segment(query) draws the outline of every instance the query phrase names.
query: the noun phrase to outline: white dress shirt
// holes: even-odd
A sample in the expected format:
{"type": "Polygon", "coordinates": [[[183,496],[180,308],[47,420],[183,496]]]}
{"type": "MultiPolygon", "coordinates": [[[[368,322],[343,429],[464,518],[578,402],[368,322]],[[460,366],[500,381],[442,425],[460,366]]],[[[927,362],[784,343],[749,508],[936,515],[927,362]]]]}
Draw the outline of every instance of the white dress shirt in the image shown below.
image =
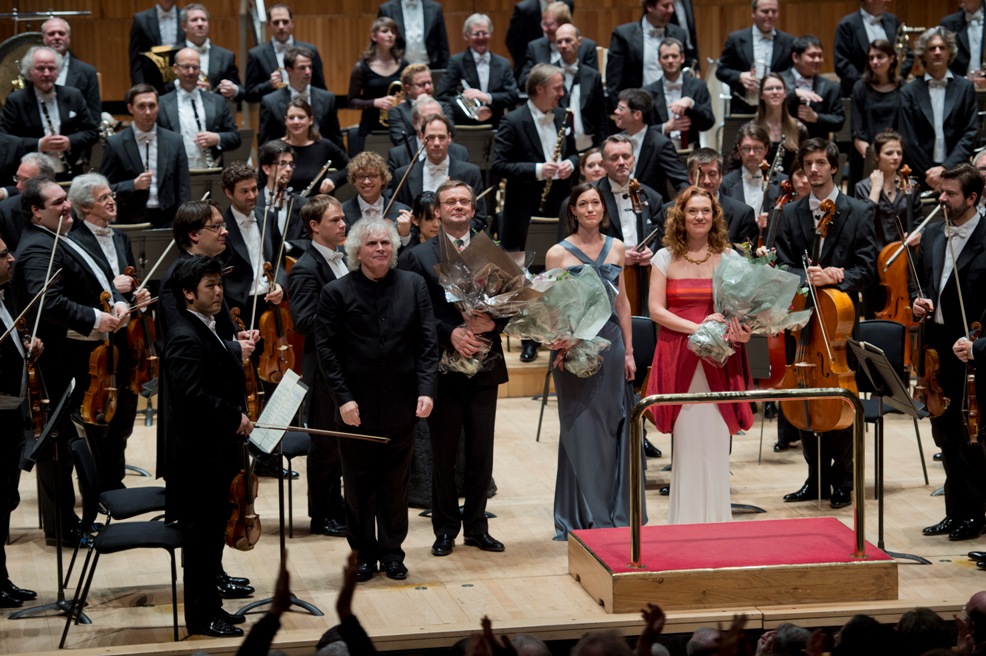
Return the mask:
{"type": "Polygon", "coordinates": [[[181,88],[175,81],[180,129],[190,169],[198,169],[207,168],[207,164],[204,149],[200,148],[195,140],[198,133],[205,130],[205,106],[199,89],[195,88],[190,93],[181,88]]]}
{"type": "Polygon", "coordinates": [[[665,36],[667,29],[655,27],[645,17],[640,20],[643,33],[643,85],[651,84],[660,79],[663,73],[659,63],[659,47],[665,36]]]}
{"type": "Polygon", "coordinates": [[[294,46],[294,39],[292,35],[283,44],[272,37],[271,39],[283,84],[288,82],[288,77],[284,63],[284,55],[287,49],[294,46]]]}
{"type": "MultiPolygon", "coordinates": [[[[838,186],[834,186],[833,190],[824,198],[819,199],[812,192],[809,196],[809,208],[813,216],[813,224],[816,229],[823,214],[820,208],[821,204],[826,200],[830,200],[835,203],[839,194],[838,186]]],[[[818,252],[821,253],[824,246],[825,238],[820,238],[818,246],[818,252]]],[[[811,264],[817,264],[816,261],[811,264]]]]}
{"type": "Polygon", "coordinates": [[[71,58],[70,52],[66,52],[63,56],[63,63],[56,80],[55,84],[61,86],[65,86],[71,58]]]}
{"type": "Polygon", "coordinates": [[[607,178],[609,182],[617,207],[624,245],[629,249],[635,247],[640,236],[637,233],[637,223],[635,214],[633,212],[632,202],[629,196],[627,186],[620,185],[611,178],[607,178]]]}
{"type": "Polygon", "coordinates": [[[209,59],[211,48],[211,41],[208,37],[201,46],[197,46],[192,42],[186,39],[185,47],[193,49],[199,54],[201,75],[208,75],[209,65],[209,59]]]}
{"type": "Polygon", "coordinates": [[[890,40],[882,24],[882,16],[874,16],[860,8],[860,15],[861,15],[868,42],[871,43],[877,39],[890,40]]]}
{"type": "Polygon", "coordinates": [[[478,53],[474,50],[470,49],[477,71],[478,78],[480,83],[480,90],[484,93],[488,93],[490,70],[490,65],[491,55],[488,51],[482,54],[478,53]]]}
{"type": "Polygon", "coordinates": [[[924,78],[928,85],[931,105],[933,111],[935,138],[933,149],[933,162],[938,163],[943,162],[947,156],[946,151],[944,132],[944,122],[946,87],[948,82],[954,77],[950,70],[946,70],[945,77],[940,81],[935,80],[930,74],[925,73],[924,78]]]}
{"type": "MultiPolygon", "coordinates": [[[[670,106],[682,98],[683,79],[681,74],[679,73],[678,79],[673,82],[663,78],[663,89],[668,110],[669,118],[674,118],[675,114],[670,110],[670,106]]],[[[667,135],[673,142],[676,149],[682,149],[681,138],[681,132],[676,130],[667,135]]]]}
{"type": "Polygon", "coordinates": [[[402,0],[401,5],[404,18],[404,34],[405,48],[404,59],[410,63],[429,63],[428,53],[425,45],[423,5],[419,0],[402,0]]]}
{"type": "Polygon", "coordinates": [[[978,211],[970,220],[961,226],[945,226],[946,246],[943,266],[938,291],[939,298],[935,304],[936,308],[934,320],[938,325],[944,323],[941,307],[940,296],[953,272],[953,260],[952,253],[954,249],[954,260],[958,261],[963,249],[970,239],[982,216],[978,211]],[[951,240],[951,246],[948,245],[951,240]]]}
{"type": "Polygon", "coordinates": [[[640,161],[640,154],[642,149],[642,145],[648,126],[645,125],[640,131],[632,135],[627,132],[624,133],[632,143],[633,149],[633,153],[635,160],[634,169],[630,177],[636,177],[636,168],[640,161]]]}
{"type": "Polygon", "coordinates": [[[345,261],[345,254],[337,250],[330,249],[324,245],[320,244],[313,240],[311,244],[316,250],[325,260],[337,279],[341,278],[349,273],[348,267],[345,261]]]}
{"type": "Polygon", "coordinates": [[[437,164],[433,164],[429,159],[424,162],[422,191],[429,191],[433,192],[437,190],[439,186],[449,178],[450,157],[446,155],[445,159],[437,164]]]}
{"type": "MultiPolygon", "coordinates": [[[[550,112],[546,113],[541,112],[529,99],[527,105],[532,115],[542,148],[545,162],[555,161],[553,156],[556,142],[557,142],[557,129],[554,122],[554,114],[550,112]]],[[[536,176],[538,180],[544,180],[541,163],[537,163],[536,168],[536,176]]]]}
{"type": "Polygon", "coordinates": [[[385,207],[384,199],[382,195],[378,198],[376,202],[372,204],[366,202],[361,196],[357,195],[356,197],[361,214],[364,218],[383,218],[383,211],[385,207]]]}
{"type": "Polygon", "coordinates": [[[104,228],[97,225],[89,221],[83,221],[83,225],[90,230],[96,239],[99,246],[110,267],[114,277],[119,276],[121,273],[119,258],[114,241],[112,228],[108,227],[104,228]]]}
{"type": "Polygon", "coordinates": [[[253,278],[253,283],[250,288],[249,296],[264,296],[268,291],[268,283],[262,269],[263,263],[261,247],[261,239],[260,230],[256,218],[252,213],[248,216],[242,214],[231,205],[230,210],[239,228],[249,255],[253,278]]]}
{"type": "Polygon", "coordinates": [[[161,43],[160,45],[172,45],[177,43],[178,21],[178,10],[177,6],[172,6],[170,10],[165,11],[157,4],[157,13],[161,43]]]}
{"type": "Polygon", "coordinates": [[[286,190],[280,209],[271,204],[274,193],[270,188],[265,186],[263,190],[267,207],[270,207],[268,218],[269,221],[272,217],[278,230],[278,234],[283,237],[285,234],[287,219],[288,221],[287,207],[289,203],[289,196],[286,190]]]}
{"type": "Polygon", "coordinates": [[[971,74],[983,68],[982,55],[982,40],[984,13],[982,7],[973,14],[965,13],[967,24],[967,34],[969,42],[970,56],[970,60],[967,73],[971,74]]]}
{"type": "Polygon", "coordinates": [[[763,176],[760,170],[752,172],[742,167],[741,172],[741,178],[743,183],[744,197],[744,202],[754,209],[755,213],[760,213],[764,197],[763,184],[763,176]]]}
{"type": "Polygon", "coordinates": [[[145,170],[152,172],[152,179],[148,190],[149,194],[146,206],[150,208],[160,208],[158,197],[158,178],[156,173],[158,157],[158,147],[156,137],[157,125],[153,126],[150,132],[145,132],[131,124],[138,147],[139,154],[145,170]]]}
{"type": "MultiPolygon", "coordinates": [[[[55,135],[60,134],[61,125],[60,118],[60,114],[57,101],[56,87],[46,94],[37,89],[35,91],[39,114],[44,131],[46,136],[55,135]]],[[[55,171],[59,173],[65,172],[65,167],[62,161],[62,158],[56,155],[52,155],[55,171]]]]}

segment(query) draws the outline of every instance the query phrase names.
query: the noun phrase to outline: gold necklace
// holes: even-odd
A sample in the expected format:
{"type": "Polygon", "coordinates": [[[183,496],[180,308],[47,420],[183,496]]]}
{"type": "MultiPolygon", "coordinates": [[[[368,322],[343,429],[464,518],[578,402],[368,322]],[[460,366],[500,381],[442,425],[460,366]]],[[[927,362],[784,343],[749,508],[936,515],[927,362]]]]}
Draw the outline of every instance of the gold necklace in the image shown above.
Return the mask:
{"type": "Polygon", "coordinates": [[[713,254],[710,248],[703,259],[697,260],[688,257],[687,253],[682,256],[688,262],[695,265],[699,265],[703,264],[709,260],[713,254]]]}

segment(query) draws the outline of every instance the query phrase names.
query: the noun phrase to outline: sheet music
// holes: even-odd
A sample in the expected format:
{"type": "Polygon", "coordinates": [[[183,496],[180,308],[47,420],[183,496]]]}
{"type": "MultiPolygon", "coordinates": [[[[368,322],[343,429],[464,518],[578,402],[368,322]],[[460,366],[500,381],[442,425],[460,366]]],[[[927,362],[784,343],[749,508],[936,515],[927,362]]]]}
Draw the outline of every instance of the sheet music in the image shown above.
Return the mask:
{"type": "MultiPolygon", "coordinates": [[[[300,379],[297,373],[289,369],[275,389],[256,423],[271,426],[287,426],[291,424],[309,388],[300,379]]],[[[252,444],[267,454],[272,453],[284,435],[285,431],[266,428],[254,428],[250,435],[249,440],[252,444]]]]}

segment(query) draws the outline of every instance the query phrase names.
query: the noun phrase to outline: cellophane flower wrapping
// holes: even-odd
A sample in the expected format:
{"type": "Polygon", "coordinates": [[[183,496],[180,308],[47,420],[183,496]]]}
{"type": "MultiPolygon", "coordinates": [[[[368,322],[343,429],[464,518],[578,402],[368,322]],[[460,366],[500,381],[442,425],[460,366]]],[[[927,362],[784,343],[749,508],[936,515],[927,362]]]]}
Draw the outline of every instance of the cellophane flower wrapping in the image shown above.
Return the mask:
{"type": "MultiPolygon", "coordinates": [[[[762,260],[750,260],[745,257],[723,257],[713,275],[714,309],[728,320],[736,316],[742,324],[750,327],[752,334],[768,335],[806,325],[811,316],[811,309],[794,312],[790,311],[792,300],[801,288],[800,276],[787,271],[769,266],[762,260]]],[[[688,348],[702,359],[721,367],[735,351],[725,337],[728,324],[706,319],[688,339],[688,348]]]]}
{"type": "MultiPolygon", "coordinates": [[[[441,259],[434,269],[439,282],[445,291],[446,299],[464,313],[486,313],[495,318],[503,318],[515,315],[543,293],[543,289],[536,286],[525,267],[527,254],[523,252],[506,253],[483,232],[473,235],[468,246],[459,252],[441,229],[439,239],[441,259]]],[[[481,335],[477,335],[486,347],[473,357],[466,358],[453,349],[442,351],[438,371],[462,373],[469,377],[492,367],[499,355],[491,352],[491,340],[481,335]]]]}
{"type": "Polygon", "coordinates": [[[602,365],[602,354],[610,345],[610,341],[598,335],[612,314],[612,308],[605,285],[609,284],[601,279],[592,267],[582,267],[581,270],[551,269],[535,278],[535,284],[547,288],[543,295],[529,304],[521,313],[514,316],[504,329],[507,334],[522,339],[530,339],[544,344],[563,340],[572,344],[565,352],[564,369],[581,378],[586,378],[598,372],[602,365]]]}

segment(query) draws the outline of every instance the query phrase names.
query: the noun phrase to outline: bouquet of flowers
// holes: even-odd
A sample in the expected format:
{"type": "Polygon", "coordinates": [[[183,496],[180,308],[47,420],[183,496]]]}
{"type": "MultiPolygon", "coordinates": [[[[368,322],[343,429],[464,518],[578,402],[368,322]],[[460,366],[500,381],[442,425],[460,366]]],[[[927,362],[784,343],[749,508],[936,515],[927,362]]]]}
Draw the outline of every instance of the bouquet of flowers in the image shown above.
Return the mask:
{"type": "MultiPolygon", "coordinates": [[[[800,277],[795,274],[741,257],[723,257],[713,276],[714,304],[716,311],[728,319],[736,317],[755,334],[767,335],[806,325],[811,316],[811,310],[790,312],[791,301],[801,288],[800,277]]],[[[688,346],[696,355],[718,366],[724,366],[726,361],[735,351],[725,337],[727,324],[707,319],[693,335],[689,336],[688,346]]]]}
{"type": "Polygon", "coordinates": [[[539,275],[535,280],[535,285],[550,284],[544,294],[532,302],[519,314],[512,318],[505,329],[506,334],[523,339],[530,339],[543,343],[566,341],[573,345],[566,350],[564,369],[581,378],[586,378],[596,373],[602,366],[602,352],[609,348],[610,341],[597,336],[613,312],[604,282],[591,267],[583,267],[572,272],[562,269],[553,269],[539,275]]]}

